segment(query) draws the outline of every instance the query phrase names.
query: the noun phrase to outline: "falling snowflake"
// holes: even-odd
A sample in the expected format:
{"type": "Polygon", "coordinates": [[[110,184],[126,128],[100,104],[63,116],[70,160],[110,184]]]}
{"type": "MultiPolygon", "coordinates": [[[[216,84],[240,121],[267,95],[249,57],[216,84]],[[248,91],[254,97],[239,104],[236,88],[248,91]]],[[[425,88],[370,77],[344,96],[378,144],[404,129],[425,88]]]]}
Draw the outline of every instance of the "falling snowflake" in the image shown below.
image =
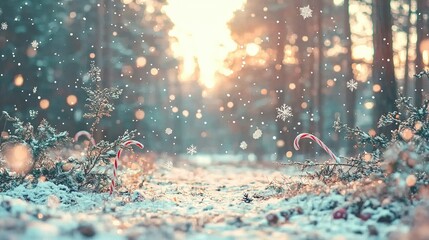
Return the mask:
{"type": "Polygon", "coordinates": [[[35,49],[37,49],[39,45],[39,42],[35,40],[34,40],[31,42],[31,46],[35,49]]]}
{"type": "Polygon", "coordinates": [[[358,83],[353,79],[352,79],[348,81],[347,84],[347,88],[352,92],[357,89],[357,87],[358,83]]]}
{"type": "Polygon", "coordinates": [[[276,108],[277,110],[277,118],[282,119],[284,121],[288,118],[293,116],[291,107],[286,105],[287,104],[283,104],[280,108],[276,108]]]}
{"type": "Polygon", "coordinates": [[[1,25],[1,30],[7,30],[8,26],[9,25],[5,22],[2,22],[1,25]]]}
{"type": "Polygon", "coordinates": [[[198,153],[197,152],[197,148],[193,145],[191,145],[191,146],[187,148],[187,153],[191,155],[198,153]]]}
{"type": "Polygon", "coordinates": [[[165,131],[166,134],[168,135],[172,134],[173,130],[170,128],[166,128],[165,131]]]}
{"type": "Polygon", "coordinates": [[[253,134],[253,138],[255,139],[259,139],[262,135],[262,131],[258,128],[253,134]]]}
{"type": "Polygon", "coordinates": [[[33,93],[36,93],[37,91],[37,87],[34,87],[33,89],[33,93]]]}
{"type": "Polygon", "coordinates": [[[37,117],[38,113],[38,111],[34,110],[29,110],[29,114],[31,119],[35,119],[37,117]]]}
{"type": "Polygon", "coordinates": [[[243,140],[240,144],[240,148],[244,150],[247,149],[247,145],[248,146],[246,142],[244,141],[243,140]]]}
{"type": "Polygon", "coordinates": [[[306,5],[308,6],[302,7],[300,9],[300,14],[304,19],[312,17],[312,10],[311,10],[309,5],[306,5]]]}

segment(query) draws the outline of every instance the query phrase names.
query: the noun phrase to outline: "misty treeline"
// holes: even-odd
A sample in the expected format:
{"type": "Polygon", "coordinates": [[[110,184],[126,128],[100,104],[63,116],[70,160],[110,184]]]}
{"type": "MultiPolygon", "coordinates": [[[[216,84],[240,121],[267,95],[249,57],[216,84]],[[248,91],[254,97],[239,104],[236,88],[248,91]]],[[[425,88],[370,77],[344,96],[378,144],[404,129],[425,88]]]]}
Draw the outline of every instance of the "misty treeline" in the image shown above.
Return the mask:
{"type": "MultiPolygon", "coordinates": [[[[390,128],[376,129],[379,117],[395,108],[394,102],[399,91],[413,98],[416,105],[421,104],[428,87],[428,79],[412,77],[429,65],[424,54],[429,54],[429,0],[423,0],[248,0],[241,10],[237,11],[229,23],[231,36],[238,46],[225,61],[225,68],[232,70],[227,74],[219,73],[216,85],[208,90],[198,80],[198,70],[192,80],[180,81],[181,59],[174,57],[170,44],[175,41],[168,34],[174,24],[161,9],[167,3],[163,0],[135,1],[125,5],[119,0],[62,1],[54,2],[49,0],[31,1],[1,1],[0,23],[7,23],[6,29],[0,30],[0,108],[20,117],[37,121],[46,118],[60,129],[73,133],[90,127],[82,116],[85,102],[85,95],[80,86],[90,79],[87,73],[92,61],[102,70],[101,79],[103,87],[117,86],[124,89],[111,118],[100,123],[105,135],[112,139],[126,129],[136,129],[146,148],[156,152],[183,153],[190,144],[197,145],[199,153],[254,153],[260,158],[282,159],[288,151],[292,151],[294,137],[300,132],[311,132],[322,139],[335,150],[343,149],[343,154],[354,152],[354,146],[332,130],[333,121],[339,117],[351,127],[358,126],[372,134],[390,134],[390,128]],[[291,106],[293,116],[285,121],[276,118],[276,109],[284,104],[291,106]],[[311,18],[303,19],[299,9],[308,5],[313,10],[311,18]],[[252,139],[252,133],[259,128],[264,133],[260,139],[252,139]],[[350,90],[346,83],[352,79],[358,82],[357,89],[350,90]],[[247,141],[248,149],[239,148],[241,141],[247,141]],[[164,132],[168,127],[174,131],[170,136],[164,132]],[[39,44],[35,47],[31,45],[33,41],[39,44]]],[[[321,150],[303,142],[303,153],[313,153],[321,150]]]]}

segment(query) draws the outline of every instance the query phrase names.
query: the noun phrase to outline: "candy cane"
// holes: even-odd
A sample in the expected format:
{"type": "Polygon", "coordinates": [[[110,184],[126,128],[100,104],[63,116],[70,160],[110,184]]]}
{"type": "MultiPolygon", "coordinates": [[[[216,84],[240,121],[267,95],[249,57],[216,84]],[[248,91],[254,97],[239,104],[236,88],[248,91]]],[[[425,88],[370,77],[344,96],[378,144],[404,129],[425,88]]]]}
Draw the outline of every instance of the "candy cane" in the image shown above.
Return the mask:
{"type": "MultiPolygon", "coordinates": [[[[124,149],[120,148],[117,153],[116,157],[114,161],[114,165],[113,172],[114,177],[111,181],[111,184],[109,188],[110,195],[112,195],[113,192],[116,185],[115,180],[117,180],[117,173],[118,165],[118,161],[120,158],[123,150],[124,149]]],[[[123,146],[136,145],[141,149],[145,148],[143,147],[145,146],[141,143],[135,140],[127,140],[123,145],[123,146]]]]}
{"type": "Polygon", "coordinates": [[[307,138],[308,138],[314,141],[324,149],[330,156],[333,159],[338,163],[341,163],[340,158],[339,158],[323,143],[320,139],[313,135],[308,133],[301,133],[295,138],[294,142],[294,146],[295,150],[299,150],[299,143],[300,139],[307,138]]]}
{"type": "Polygon", "coordinates": [[[96,145],[95,141],[91,134],[88,132],[84,130],[77,132],[74,137],[74,141],[77,142],[77,141],[80,136],[84,136],[88,138],[93,146],[96,145]]]}

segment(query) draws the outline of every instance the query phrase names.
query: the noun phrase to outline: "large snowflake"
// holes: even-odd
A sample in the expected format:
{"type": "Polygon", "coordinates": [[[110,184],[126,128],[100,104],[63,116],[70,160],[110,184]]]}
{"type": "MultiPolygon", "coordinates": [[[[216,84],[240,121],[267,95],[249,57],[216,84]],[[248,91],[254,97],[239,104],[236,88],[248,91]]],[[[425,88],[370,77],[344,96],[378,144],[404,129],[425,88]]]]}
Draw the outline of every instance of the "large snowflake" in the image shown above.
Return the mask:
{"type": "Polygon", "coordinates": [[[248,146],[246,142],[244,141],[243,140],[240,144],[240,148],[244,150],[247,149],[247,145],[248,146]]]}
{"type": "Polygon", "coordinates": [[[191,145],[191,146],[187,148],[187,153],[191,155],[198,153],[197,152],[197,148],[193,145],[191,145]]]}
{"type": "Polygon", "coordinates": [[[171,135],[173,131],[171,128],[167,128],[166,127],[165,132],[167,135],[171,135]]]}
{"type": "Polygon", "coordinates": [[[35,49],[37,49],[39,45],[39,42],[35,40],[31,42],[31,46],[35,49]]]}
{"type": "Polygon", "coordinates": [[[286,105],[287,104],[283,104],[280,108],[276,108],[277,110],[277,118],[282,119],[284,121],[288,118],[293,116],[291,107],[286,105]]]}
{"type": "Polygon", "coordinates": [[[254,139],[259,139],[262,135],[263,134],[261,130],[258,128],[254,131],[253,136],[254,139]]]}
{"type": "Polygon", "coordinates": [[[300,14],[304,19],[312,17],[312,8],[311,10],[309,5],[308,5],[304,7],[301,7],[300,10],[300,14]]]}
{"type": "Polygon", "coordinates": [[[347,88],[352,92],[357,89],[357,87],[358,83],[353,79],[352,79],[348,81],[347,84],[347,88]]]}
{"type": "Polygon", "coordinates": [[[2,22],[1,25],[1,30],[7,30],[8,26],[9,25],[5,22],[2,22]]]}

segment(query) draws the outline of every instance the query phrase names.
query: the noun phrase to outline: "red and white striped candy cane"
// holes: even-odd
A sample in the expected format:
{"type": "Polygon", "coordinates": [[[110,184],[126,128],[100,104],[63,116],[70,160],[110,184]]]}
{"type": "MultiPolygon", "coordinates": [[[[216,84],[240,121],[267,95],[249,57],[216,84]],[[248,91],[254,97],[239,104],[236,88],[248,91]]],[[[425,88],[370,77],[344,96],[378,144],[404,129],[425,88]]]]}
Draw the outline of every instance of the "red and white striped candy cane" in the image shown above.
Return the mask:
{"type": "Polygon", "coordinates": [[[330,156],[333,159],[338,163],[341,163],[340,158],[339,158],[323,143],[320,139],[313,135],[308,133],[301,133],[295,138],[294,142],[294,146],[295,150],[299,150],[299,143],[300,139],[307,138],[308,138],[314,141],[324,149],[330,156]]]}
{"type": "Polygon", "coordinates": [[[80,136],[85,136],[89,141],[90,139],[90,141],[93,146],[96,145],[95,141],[91,134],[87,131],[84,130],[77,132],[74,137],[75,138],[73,138],[76,143],[77,141],[80,136]]]}
{"type": "MultiPolygon", "coordinates": [[[[115,180],[117,180],[117,175],[118,161],[120,158],[123,150],[124,149],[120,148],[117,153],[116,157],[114,161],[114,165],[113,172],[114,177],[111,182],[111,184],[109,188],[110,195],[112,195],[113,192],[116,185],[115,180]]],[[[122,145],[124,146],[135,145],[142,149],[144,148],[144,145],[138,141],[134,140],[128,140],[122,145]]]]}

